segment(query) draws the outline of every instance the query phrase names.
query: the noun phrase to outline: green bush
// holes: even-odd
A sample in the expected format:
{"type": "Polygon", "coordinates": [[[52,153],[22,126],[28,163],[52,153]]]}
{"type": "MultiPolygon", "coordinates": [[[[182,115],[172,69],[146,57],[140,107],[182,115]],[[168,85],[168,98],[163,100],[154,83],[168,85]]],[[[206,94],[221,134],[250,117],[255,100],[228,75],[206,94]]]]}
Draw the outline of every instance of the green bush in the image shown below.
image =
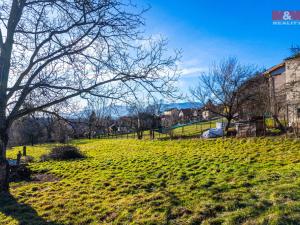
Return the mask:
{"type": "Polygon", "coordinates": [[[57,146],[51,149],[50,153],[48,154],[42,155],[41,158],[42,161],[55,160],[67,160],[80,159],[85,158],[85,156],[77,147],[70,145],[63,145],[61,146],[57,146]]]}

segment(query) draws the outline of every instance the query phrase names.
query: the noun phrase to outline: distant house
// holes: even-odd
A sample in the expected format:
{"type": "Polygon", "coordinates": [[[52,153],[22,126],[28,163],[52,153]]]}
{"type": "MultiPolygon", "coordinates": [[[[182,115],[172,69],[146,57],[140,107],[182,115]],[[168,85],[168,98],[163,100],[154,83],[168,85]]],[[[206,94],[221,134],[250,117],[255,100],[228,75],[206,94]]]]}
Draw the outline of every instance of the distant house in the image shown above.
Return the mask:
{"type": "Polygon", "coordinates": [[[178,109],[174,108],[170,109],[169,109],[165,111],[164,111],[160,117],[161,121],[161,125],[164,127],[169,127],[179,122],[179,115],[180,111],[178,109]]]}
{"type": "Polygon", "coordinates": [[[179,116],[178,114],[180,121],[188,122],[192,121],[196,121],[200,119],[202,119],[202,114],[201,110],[197,109],[190,108],[184,109],[183,109],[179,111],[179,116]]]}
{"type": "Polygon", "coordinates": [[[208,120],[217,116],[214,112],[215,110],[216,112],[217,107],[218,106],[216,106],[210,101],[209,100],[203,108],[202,111],[202,117],[204,120],[208,120]]]}
{"type": "Polygon", "coordinates": [[[193,116],[192,114],[193,118],[198,118],[201,114],[199,110],[198,109],[194,109],[193,112],[193,116]]]}
{"type": "Polygon", "coordinates": [[[300,123],[300,55],[286,59],[285,61],[267,70],[264,74],[268,79],[269,83],[270,105],[271,111],[273,115],[277,115],[281,119],[286,119],[289,123],[290,126],[294,126],[300,123]]]}
{"type": "MultiPolygon", "coordinates": [[[[198,121],[203,119],[203,114],[204,108],[188,108],[177,110],[179,109],[173,108],[166,111],[160,116],[163,128],[164,127],[169,127],[173,125],[178,123],[182,123],[193,122],[198,121]]],[[[215,115],[209,112],[208,111],[208,115],[209,119],[211,115],[215,115]]]]}
{"type": "Polygon", "coordinates": [[[109,126],[109,133],[112,134],[116,134],[118,130],[118,127],[116,123],[115,123],[109,126]]]}
{"type": "Polygon", "coordinates": [[[118,121],[118,125],[121,127],[127,127],[128,129],[132,127],[133,125],[134,118],[131,116],[123,116],[119,118],[118,121]]]}
{"type": "Polygon", "coordinates": [[[117,132],[120,133],[128,133],[132,130],[128,127],[126,126],[118,126],[117,128],[117,132]]]}
{"type": "Polygon", "coordinates": [[[202,115],[203,119],[207,120],[213,117],[213,113],[210,111],[206,109],[207,110],[203,110],[202,115]]]}
{"type": "Polygon", "coordinates": [[[193,109],[189,109],[189,108],[187,109],[181,109],[179,113],[179,119],[182,121],[191,121],[193,118],[193,114],[194,110],[193,109]]]}
{"type": "Polygon", "coordinates": [[[179,110],[175,108],[171,108],[173,109],[169,109],[163,112],[163,115],[166,116],[174,116],[172,117],[177,116],[178,116],[179,112],[179,110]]]}
{"type": "Polygon", "coordinates": [[[161,125],[164,127],[169,127],[170,126],[169,117],[170,116],[162,115],[160,117],[161,121],[161,125]]]}

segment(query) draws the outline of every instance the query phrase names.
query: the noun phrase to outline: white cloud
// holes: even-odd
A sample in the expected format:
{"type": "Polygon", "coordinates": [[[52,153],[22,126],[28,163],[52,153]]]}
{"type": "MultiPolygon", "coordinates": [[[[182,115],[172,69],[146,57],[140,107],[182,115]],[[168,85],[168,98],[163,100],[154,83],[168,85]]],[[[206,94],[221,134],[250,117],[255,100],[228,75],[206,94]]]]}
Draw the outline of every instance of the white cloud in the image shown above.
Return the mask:
{"type": "Polygon", "coordinates": [[[182,68],[181,70],[181,74],[184,75],[200,75],[200,73],[204,72],[208,69],[207,68],[201,67],[188,67],[186,68],[182,68]]]}
{"type": "Polygon", "coordinates": [[[187,77],[193,77],[198,76],[203,72],[207,71],[208,69],[205,64],[198,59],[196,58],[192,58],[194,59],[189,59],[182,62],[180,62],[178,66],[181,72],[181,75],[187,77]]]}

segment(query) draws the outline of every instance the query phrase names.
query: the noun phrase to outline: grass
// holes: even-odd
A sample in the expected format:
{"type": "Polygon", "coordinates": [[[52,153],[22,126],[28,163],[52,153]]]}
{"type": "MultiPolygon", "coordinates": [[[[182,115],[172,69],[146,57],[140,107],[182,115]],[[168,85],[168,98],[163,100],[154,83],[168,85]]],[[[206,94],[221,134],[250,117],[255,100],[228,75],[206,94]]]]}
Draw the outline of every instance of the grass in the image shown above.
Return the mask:
{"type": "MultiPolygon", "coordinates": [[[[216,120],[201,122],[195,123],[187,125],[183,125],[182,127],[179,127],[172,129],[173,133],[172,137],[174,138],[195,137],[199,137],[202,133],[210,128],[215,128],[216,126],[216,122],[221,122],[225,120],[226,119],[214,119],[216,120]]],[[[136,138],[136,133],[131,133],[127,134],[121,134],[102,137],[105,139],[109,139],[107,138],[114,139],[127,139],[136,138]]],[[[167,132],[163,133],[155,132],[155,139],[166,139],[170,138],[170,136],[167,132]]],[[[150,138],[150,132],[151,131],[147,130],[143,132],[143,139],[145,140],[149,140],[150,138]]]]}
{"type": "MultiPolygon", "coordinates": [[[[300,218],[300,142],[295,140],[277,139],[219,139],[213,140],[139,141],[135,140],[82,140],[73,142],[89,157],[83,160],[59,162],[38,162],[39,157],[49,151],[51,145],[44,145],[33,147],[28,147],[28,154],[33,156],[37,161],[30,164],[30,168],[36,173],[46,173],[58,178],[48,182],[30,182],[12,183],[11,196],[1,196],[0,201],[0,224],[31,224],[48,224],[52,225],[69,224],[188,224],[243,224],[247,225],[262,224],[278,225],[283,224],[299,224],[300,218]]],[[[14,157],[20,148],[15,148],[7,153],[10,157],[14,157]]]]}
{"type": "Polygon", "coordinates": [[[216,126],[216,122],[222,122],[222,119],[218,119],[216,120],[196,123],[189,125],[177,128],[176,128],[173,130],[174,134],[174,136],[196,136],[202,134],[203,132],[204,131],[210,128],[215,128],[216,126]]]}
{"type": "MultiPolygon", "coordinates": [[[[269,128],[276,128],[277,126],[275,120],[272,118],[266,118],[265,121],[266,127],[269,128]]],[[[280,120],[281,124],[286,127],[287,125],[288,127],[288,122],[285,120],[280,120]]]]}

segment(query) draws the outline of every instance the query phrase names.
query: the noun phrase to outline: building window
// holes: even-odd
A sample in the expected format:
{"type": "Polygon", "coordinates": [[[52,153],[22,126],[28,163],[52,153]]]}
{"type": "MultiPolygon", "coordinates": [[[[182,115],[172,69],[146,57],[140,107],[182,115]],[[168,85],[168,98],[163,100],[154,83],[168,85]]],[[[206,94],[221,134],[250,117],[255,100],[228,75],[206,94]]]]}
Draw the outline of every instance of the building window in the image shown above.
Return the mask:
{"type": "Polygon", "coordinates": [[[300,108],[297,108],[297,117],[300,118],[300,108]]]}

